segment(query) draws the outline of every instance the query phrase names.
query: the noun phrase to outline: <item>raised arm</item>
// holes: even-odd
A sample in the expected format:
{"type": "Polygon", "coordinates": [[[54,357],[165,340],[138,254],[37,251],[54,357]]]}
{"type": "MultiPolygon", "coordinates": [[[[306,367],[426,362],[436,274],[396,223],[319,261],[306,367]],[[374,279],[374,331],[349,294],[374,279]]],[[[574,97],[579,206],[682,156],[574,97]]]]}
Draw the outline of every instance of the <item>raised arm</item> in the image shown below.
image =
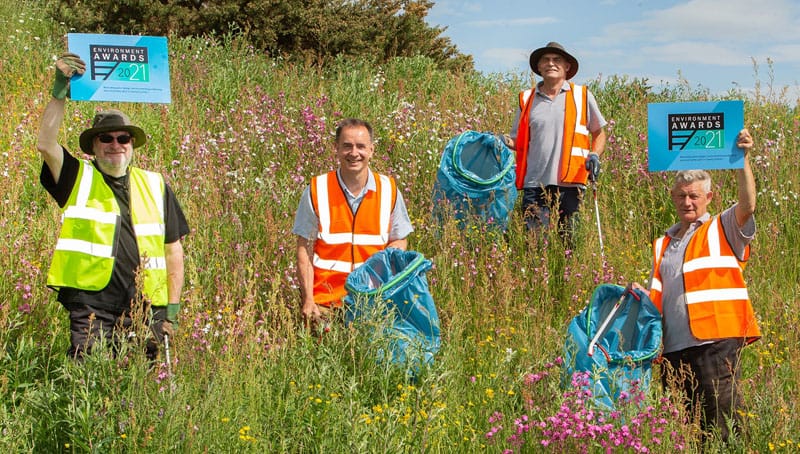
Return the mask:
{"type": "Polygon", "coordinates": [[[738,225],[742,228],[755,211],[756,205],[756,189],[754,176],[749,161],[749,153],[753,146],[754,142],[752,137],[747,129],[742,129],[739,133],[737,140],[737,146],[744,150],[744,168],[736,170],[737,188],[737,194],[738,202],[734,209],[738,225]]]}
{"type": "Polygon", "coordinates": [[[41,124],[38,136],[37,148],[52,174],[53,180],[57,183],[61,172],[61,168],[63,164],[63,154],[62,149],[57,140],[57,136],[65,114],[65,100],[61,99],[51,98],[46,107],[42,115],[41,124]]]}
{"type": "Polygon", "coordinates": [[[55,77],[51,91],[52,97],[43,112],[37,144],[37,148],[52,174],[54,180],[57,184],[63,162],[63,156],[61,147],[58,143],[57,137],[65,115],[65,100],[69,93],[70,79],[74,74],[81,75],[85,72],[85,64],[77,54],[66,53],[57,60],[55,66],[55,77]]]}

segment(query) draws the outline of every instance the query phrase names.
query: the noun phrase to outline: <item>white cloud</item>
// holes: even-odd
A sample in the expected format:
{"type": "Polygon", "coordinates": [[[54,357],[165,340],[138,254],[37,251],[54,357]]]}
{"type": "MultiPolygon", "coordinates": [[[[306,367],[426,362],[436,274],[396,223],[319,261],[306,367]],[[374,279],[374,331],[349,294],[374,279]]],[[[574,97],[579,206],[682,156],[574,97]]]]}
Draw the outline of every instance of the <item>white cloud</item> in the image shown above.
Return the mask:
{"type": "Polygon", "coordinates": [[[667,62],[689,64],[724,66],[749,66],[753,63],[749,55],[733,51],[724,45],[710,42],[679,41],[661,45],[647,46],[642,47],[639,52],[645,55],[651,61],[667,62]]]}
{"type": "Polygon", "coordinates": [[[769,58],[775,61],[781,61],[787,63],[793,63],[795,64],[800,63],[800,43],[793,43],[791,44],[775,45],[765,48],[761,57],[761,59],[769,58]]]}
{"type": "Polygon", "coordinates": [[[610,24],[606,25],[600,39],[607,44],[621,44],[635,42],[658,42],[695,41],[699,43],[723,43],[729,46],[744,45],[759,46],[766,42],[796,42],[798,37],[797,25],[800,21],[800,7],[794,2],[786,0],[759,0],[757,8],[753,8],[753,0],[692,0],[669,8],[645,12],[642,20],[610,24]]]}
{"type": "Polygon", "coordinates": [[[493,28],[516,27],[521,27],[535,25],[541,25],[557,23],[557,19],[553,17],[542,16],[542,17],[519,18],[509,19],[502,18],[496,19],[469,21],[463,24],[467,26],[481,28],[493,28]]]}
{"type": "Polygon", "coordinates": [[[693,0],[667,9],[656,10],[648,14],[648,19],[639,24],[656,40],[694,39],[706,41],[717,41],[729,43],[755,43],[767,41],[780,42],[797,36],[797,18],[799,11],[796,2],[784,0],[759,0],[757,4],[750,0],[693,0]]]}

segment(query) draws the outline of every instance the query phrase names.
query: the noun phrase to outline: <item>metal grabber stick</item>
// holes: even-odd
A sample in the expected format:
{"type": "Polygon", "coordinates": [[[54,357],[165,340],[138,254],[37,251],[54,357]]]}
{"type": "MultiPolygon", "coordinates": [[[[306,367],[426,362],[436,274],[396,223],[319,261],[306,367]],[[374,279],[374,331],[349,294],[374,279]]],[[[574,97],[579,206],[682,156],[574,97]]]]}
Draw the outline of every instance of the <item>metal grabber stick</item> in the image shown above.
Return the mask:
{"type": "MultiPolygon", "coordinates": [[[[596,345],[597,346],[602,349],[598,344],[599,341],[607,327],[624,301],[626,296],[630,293],[638,302],[639,298],[632,290],[632,284],[628,284],[615,304],[603,322],[590,342],[587,349],[587,353],[589,357],[593,356],[596,345]]],[[[608,355],[604,350],[604,354],[608,357],[608,355]]]]}
{"type": "Polygon", "coordinates": [[[171,363],[170,349],[169,342],[169,335],[164,332],[164,337],[165,351],[167,367],[170,385],[170,392],[174,391],[173,390],[174,384],[174,380],[172,372],[171,363]]]}
{"type": "Polygon", "coordinates": [[[600,249],[601,257],[605,265],[605,259],[603,238],[600,220],[600,216],[598,203],[597,196],[597,182],[593,180],[592,182],[593,200],[594,198],[595,215],[598,232],[598,236],[600,249]]]}

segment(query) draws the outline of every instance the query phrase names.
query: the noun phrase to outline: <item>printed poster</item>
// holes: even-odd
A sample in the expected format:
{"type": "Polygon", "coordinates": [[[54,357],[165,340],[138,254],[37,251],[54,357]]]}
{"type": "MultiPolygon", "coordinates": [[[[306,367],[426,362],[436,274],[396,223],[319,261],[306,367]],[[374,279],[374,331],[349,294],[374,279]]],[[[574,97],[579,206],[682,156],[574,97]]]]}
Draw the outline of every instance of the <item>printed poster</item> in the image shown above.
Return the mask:
{"type": "Polygon", "coordinates": [[[742,100],[728,101],[671,103],[648,103],[648,166],[650,171],[673,171],[695,169],[703,169],[707,170],[744,168],[744,151],[736,146],[736,139],[744,124],[742,100]]]}
{"type": "Polygon", "coordinates": [[[69,51],[80,56],[87,65],[86,72],[81,77],[73,77],[70,84],[70,96],[72,100],[95,101],[110,101],[156,103],[171,103],[171,96],[168,54],[166,37],[100,34],[85,34],[71,33],[67,35],[69,51]]]}

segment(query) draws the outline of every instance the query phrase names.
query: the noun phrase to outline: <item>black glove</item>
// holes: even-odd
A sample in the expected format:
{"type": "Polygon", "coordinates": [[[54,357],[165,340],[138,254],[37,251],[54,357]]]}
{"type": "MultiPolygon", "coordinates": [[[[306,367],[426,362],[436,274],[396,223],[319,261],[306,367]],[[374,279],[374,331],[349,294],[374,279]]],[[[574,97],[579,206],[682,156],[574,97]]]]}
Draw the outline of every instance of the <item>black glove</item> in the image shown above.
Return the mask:
{"type": "Polygon", "coordinates": [[[589,174],[588,177],[591,182],[597,181],[597,178],[600,172],[600,163],[599,156],[595,153],[589,153],[585,163],[585,167],[589,174]]]}
{"type": "Polygon", "coordinates": [[[152,308],[152,316],[151,326],[158,342],[163,342],[163,337],[165,334],[174,337],[178,327],[178,315],[180,308],[180,303],[171,303],[166,306],[161,306],[152,308]]]}
{"type": "Polygon", "coordinates": [[[506,145],[506,147],[512,150],[515,150],[515,144],[513,138],[512,140],[509,134],[495,134],[496,138],[501,142],[506,145]]]}

